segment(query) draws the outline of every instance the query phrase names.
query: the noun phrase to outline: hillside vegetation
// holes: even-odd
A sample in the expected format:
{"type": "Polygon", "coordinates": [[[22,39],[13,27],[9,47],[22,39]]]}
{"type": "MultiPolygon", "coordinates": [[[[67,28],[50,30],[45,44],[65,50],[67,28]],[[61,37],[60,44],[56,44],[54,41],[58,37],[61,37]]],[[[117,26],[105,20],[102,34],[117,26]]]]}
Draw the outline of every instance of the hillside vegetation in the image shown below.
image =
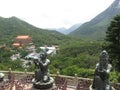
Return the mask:
{"type": "Polygon", "coordinates": [[[79,37],[85,39],[94,40],[92,39],[97,40],[103,40],[105,37],[105,33],[107,30],[107,28],[114,16],[117,16],[115,15],[120,14],[120,3],[119,5],[120,0],[116,0],[104,11],[88,22],[87,22],[83,24],[77,29],[69,34],[70,36],[79,37]]]}
{"type": "Polygon", "coordinates": [[[39,45],[48,44],[46,45],[56,44],[60,44],[65,41],[68,40],[72,39],[71,38],[60,33],[56,31],[41,29],[33,26],[29,24],[28,23],[21,20],[15,17],[8,18],[4,18],[0,17],[0,44],[7,43],[7,44],[11,44],[16,36],[19,35],[30,35],[30,37],[32,37],[34,44],[38,46],[39,45]]]}

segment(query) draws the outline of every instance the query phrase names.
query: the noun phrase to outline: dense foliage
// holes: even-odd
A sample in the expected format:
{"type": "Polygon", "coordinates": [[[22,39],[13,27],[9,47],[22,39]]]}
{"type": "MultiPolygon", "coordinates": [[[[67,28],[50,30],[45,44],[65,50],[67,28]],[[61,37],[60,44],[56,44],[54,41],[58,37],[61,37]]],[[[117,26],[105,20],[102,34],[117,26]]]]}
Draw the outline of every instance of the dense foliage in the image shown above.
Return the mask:
{"type": "MultiPolygon", "coordinates": [[[[67,46],[64,46],[60,48],[60,49],[55,56],[50,58],[51,62],[52,62],[52,66],[51,66],[53,71],[57,71],[57,70],[62,74],[70,75],[74,75],[76,72],[77,74],[80,73],[79,70],[81,68],[87,68],[85,69],[89,68],[94,69],[97,62],[98,62],[99,52],[101,52],[101,45],[100,43],[90,42],[73,42],[75,43],[67,44],[67,46]],[[73,70],[70,70],[71,69],[73,70]]],[[[54,73],[56,72],[51,72],[54,73]]]]}
{"type": "Polygon", "coordinates": [[[106,46],[110,55],[111,61],[114,66],[114,68],[115,66],[117,70],[120,71],[120,15],[118,15],[115,17],[114,18],[111,22],[110,26],[109,26],[107,31],[106,34],[106,41],[108,41],[107,46],[106,46]]]}
{"type": "Polygon", "coordinates": [[[4,48],[0,48],[0,70],[9,70],[10,67],[12,70],[23,70],[22,63],[22,61],[21,60],[17,60],[13,61],[9,58],[14,54],[14,50],[13,52],[10,48],[8,48],[2,47],[4,48]]]}

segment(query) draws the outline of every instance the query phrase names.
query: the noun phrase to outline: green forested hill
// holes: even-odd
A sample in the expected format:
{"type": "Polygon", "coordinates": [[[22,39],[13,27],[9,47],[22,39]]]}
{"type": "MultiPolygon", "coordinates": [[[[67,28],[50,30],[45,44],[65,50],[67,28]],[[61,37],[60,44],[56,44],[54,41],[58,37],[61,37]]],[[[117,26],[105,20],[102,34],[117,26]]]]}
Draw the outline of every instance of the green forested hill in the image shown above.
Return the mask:
{"type": "Polygon", "coordinates": [[[78,28],[78,29],[70,33],[71,37],[72,36],[83,38],[92,39],[90,40],[95,39],[101,39],[105,38],[105,33],[107,29],[107,28],[109,25],[109,24],[114,16],[118,14],[120,14],[120,3],[119,5],[120,0],[115,0],[107,9],[98,15],[90,21],[85,23],[78,28]]]}
{"type": "Polygon", "coordinates": [[[33,38],[33,42],[37,45],[47,44],[51,45],[49,44],[59,44],[63,42],[65,39],[65,41],[71,38],[69,37],[68,37],[56,31],[42,29],[35,27],[32,25],[28,24],[28,23],[21,20],[15,17],[7,18],[0,17],[0,42],[1,44],[6,43],[10,43],[8,44],[12,43],[14,38],[18,35],[29,35],[33,38]]]}

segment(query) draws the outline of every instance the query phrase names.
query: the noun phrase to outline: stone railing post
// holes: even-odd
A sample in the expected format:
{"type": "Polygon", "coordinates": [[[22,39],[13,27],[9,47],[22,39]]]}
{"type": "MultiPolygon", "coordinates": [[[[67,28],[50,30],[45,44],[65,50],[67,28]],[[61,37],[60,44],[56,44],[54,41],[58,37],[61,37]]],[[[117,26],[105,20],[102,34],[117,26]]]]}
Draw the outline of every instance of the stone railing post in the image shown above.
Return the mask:
{"type": "Polygon", "coordinates": [[[27,69],[24,70],[25,76],[27,76],[27,69]]]}
{"type": "Polygon", "coordinates": [[[60,74],[58,70],[57,72],[57,76],[61,75],[60,74]]]}
{"type": "Polygon", "coordinates": [[[76,86],[78,83],[78,78],[77,74],[74,75],[74,80],[76,86]]]}
{"type": "Polygon", "coordinates": [[[12,72],[11,68],[9,68],[9,72],[12,72]]]}

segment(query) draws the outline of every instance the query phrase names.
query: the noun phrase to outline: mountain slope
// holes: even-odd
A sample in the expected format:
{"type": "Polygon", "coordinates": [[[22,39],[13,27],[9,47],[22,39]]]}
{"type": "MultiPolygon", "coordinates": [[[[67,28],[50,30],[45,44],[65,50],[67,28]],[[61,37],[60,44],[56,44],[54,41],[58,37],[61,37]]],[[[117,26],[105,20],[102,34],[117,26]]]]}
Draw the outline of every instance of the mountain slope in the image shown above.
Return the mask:
{"type": "Polygon", "coordinates": [[[65,34],[65,33],[67,29],[63,27],[55,29],[57,31],[63,34],[65,34]]]}
{"type": "Polygon", "coordinates": [[[80,27],[81,24],[79,23],[77,24],[76,24],[67,29],[63,27],[61,28],[56,29],[52,29],[50,30],[55,30],[61,33],[66,35],[75,30],[79,27],[80,27]]]}
{"type": "Polygon", "coordinates": [[[77,24],[76,24],[72,26],[63,33],[68,34],[72,32],[78,28],[79,28],[81,24],[79,23],[77,24]]]}
{"type": "Polygon", "coordinates": [[[69,40],[71,38],[69,37],[68,37],[56,31],[42,29],[35,27],[32,25],[30,25],[30,24],[15,17],[7,18],[0,17],[0,44],[7,43],[12,43],[13,39],[18,35],[29,35],[33,38],[33,42],[38,45],[38,44],[40,45],[47,44],[51,45],[52,44],[59,44],[65,40],[69,40]]]}
{"type": "Polygon", "coordinates": [[[120,0],[116,0],[110,5],[112,6],[110,6],[104,11],[98,15],[89,22],[87,22],[82,25],[76,30],[70,33],[70,34],[68,35],[75,36],[83,38],[95,39],[98,38],[96,39],[104,38],[105,36],[105,31],[106,31],[109,24],[111,20],[115,15],[120,14],[120,0]]]}

